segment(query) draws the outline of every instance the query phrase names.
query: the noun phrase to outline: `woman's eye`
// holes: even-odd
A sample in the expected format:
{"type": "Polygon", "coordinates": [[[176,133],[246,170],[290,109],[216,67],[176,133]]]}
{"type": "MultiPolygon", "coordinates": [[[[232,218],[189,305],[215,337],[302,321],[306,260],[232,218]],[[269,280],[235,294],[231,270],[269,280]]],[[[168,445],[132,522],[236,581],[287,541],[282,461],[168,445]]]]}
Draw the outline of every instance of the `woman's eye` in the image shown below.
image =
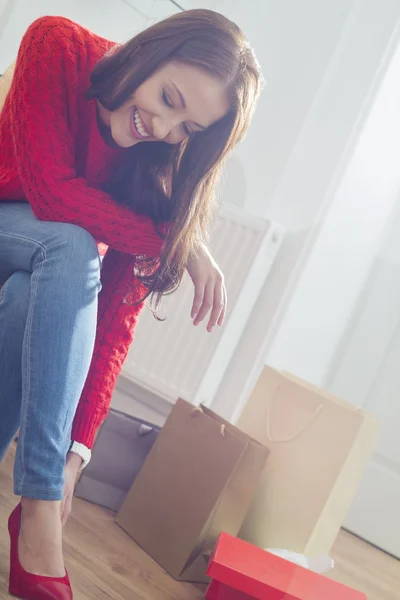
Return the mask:
{"type": "Polygon", "coordinates": [[[173,108],[173,105],[166,93],[165,90],[163,90],[162,95],[162,99],[165,104],[170,108],[173,108]]]}

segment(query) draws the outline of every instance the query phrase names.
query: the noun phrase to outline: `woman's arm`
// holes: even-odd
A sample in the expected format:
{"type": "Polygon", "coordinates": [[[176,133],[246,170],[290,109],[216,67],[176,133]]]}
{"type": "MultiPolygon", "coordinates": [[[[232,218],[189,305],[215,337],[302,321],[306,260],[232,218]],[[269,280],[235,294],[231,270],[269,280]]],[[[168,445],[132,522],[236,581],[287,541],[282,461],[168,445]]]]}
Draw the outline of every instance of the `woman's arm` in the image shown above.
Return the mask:
{"type": "Polygon", "coordinates": [[[133,339],[134,328],[142,305],[132,306],[131,302],[140,299],[145,291],[138,281],[133,280],[134,259],[128,255],[124,255],[109,249],[103,261],[101,276],[102,288],[99,297],[98,322],[94,351],[87,379],[82,393],[73,424],[72,440],[92,449],[96,432],[108,413],[115,384],[133,339]],[[125,296],[132,287],[131,297],[129,303],[125,303],[125,296]]]}
{"type": "Polygon", "coordinates": [[[23,37],[17,60],[10,94],[7,100],[10,104],[15,155],[19,174],[24,192],[36,216],[41,220],[66,222],[84,227],[96,239],[124,253],[158,256],[163,243],[151,219],[133,214],[130,210],[115,203],[109,195],[88,185],[85,180],[76,176],[74,140],[68,126],[68,114],[67,91],[77,90],[79,85],[78,69],[85,69],[87,60],[84,40],[80,39],[79,30],[71,21],[57,17],[44,17],[34,22],[23,37]]]}
{"type": "Polygon", "coordinates": [[[65,524],[71,511],[75,485],[79,471],[90,458],[90,450],[93,446],[96,433],[109,411],[113,391],[117,379],[133,338],[133,330],[142,305],[135,306],[125,303],[125,295],[133,285],[132,294],[139,297],[144,291],[141,285],[133,279],[134,258],[109,249],[104,258],[102,268],[102,289],[99,296],[99,317],[94,351],[88,375],[75,416],[71,436],[74,444],[67,456],[65,472],[65,488],[61,514],[63,526],[65,524]]]}

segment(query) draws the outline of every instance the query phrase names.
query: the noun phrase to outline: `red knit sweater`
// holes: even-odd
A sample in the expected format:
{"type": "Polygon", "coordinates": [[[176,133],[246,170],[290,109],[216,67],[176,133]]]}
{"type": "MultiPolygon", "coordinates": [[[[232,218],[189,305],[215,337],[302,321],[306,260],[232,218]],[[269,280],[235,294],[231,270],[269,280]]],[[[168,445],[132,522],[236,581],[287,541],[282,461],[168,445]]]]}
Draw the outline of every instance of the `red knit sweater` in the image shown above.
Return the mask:
{"type": "Polygon", "coordinates": [[[67,222],[81,226],[91,233],[95,239],[109,246],[104,259],[101,272],[102,290],[100,294],[96,340],[91,366],[75,417],[72,439],[92,448],[96,431],[109,410],[112,392],[133,337],[133,331],[141,306],[133,307],[123,301],[128,292],[135,298],[144,292],[133,274],[136,254],[158,257],[163,243],[150,218],[136,215],[126,208],[118,205],[101,188],[122,156],[124,150],[111,148],[103,141],[97,126],[96,101],[88,101],[85,96],[92,67],[114,44],[63,17],[44,17],[33,23],[23,38],[18,55],[13,82],[0,117],[0,200],[20,200],[29,202],[37,218],[47,221],[67,222]]]}

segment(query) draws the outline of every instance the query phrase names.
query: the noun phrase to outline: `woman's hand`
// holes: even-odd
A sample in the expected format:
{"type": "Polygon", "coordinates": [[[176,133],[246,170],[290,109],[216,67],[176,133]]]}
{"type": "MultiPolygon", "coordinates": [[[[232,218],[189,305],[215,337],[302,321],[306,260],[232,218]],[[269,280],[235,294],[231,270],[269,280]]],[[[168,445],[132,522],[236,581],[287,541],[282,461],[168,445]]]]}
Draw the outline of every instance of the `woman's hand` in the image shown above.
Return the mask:
{"type": "Polygon", "coordinates": [[[70,514],[71,513],[74,490],[80,468],[82,464],[82,459],[76,453],[69,452],[67,456],[65,471],[65,477],[64,498],[61,507],[61,515],[62,525],[65,525],[70,514]]]}
{"type": "Polygon", "coordinates": [[[215,325],[222,325],[225,317],[227,304],[227,295],[224,281],[224,277],[219,267],[206,247],[202,246],[188,261],[187,270],[193,282],[195,290],[194,300],[191,315],[195,326],[199,325],[206,317],[211,309],[211,313],[206,330],[211,333],[215,325]]]}

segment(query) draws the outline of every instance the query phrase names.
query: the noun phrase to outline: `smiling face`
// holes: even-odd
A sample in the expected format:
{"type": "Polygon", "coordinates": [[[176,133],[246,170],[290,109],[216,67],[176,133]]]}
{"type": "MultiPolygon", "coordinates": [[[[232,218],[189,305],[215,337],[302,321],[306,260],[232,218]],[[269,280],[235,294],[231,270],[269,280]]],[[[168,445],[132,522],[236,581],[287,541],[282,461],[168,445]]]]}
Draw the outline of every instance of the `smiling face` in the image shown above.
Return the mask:
{"type": "Polygon", "coordinates": [[[100,117],[110,128],[113,139],[121,147],[127,148],[140,142],[163,141],[170,144],[178,144],[191,135],[208,127],[222,118],[229,109],[228,95],[224,84],[205,70],[188,64],[177,62],[170,62],[151,75],[120,108],[112,112],[108,111],[100,105],[100,117]]]}

